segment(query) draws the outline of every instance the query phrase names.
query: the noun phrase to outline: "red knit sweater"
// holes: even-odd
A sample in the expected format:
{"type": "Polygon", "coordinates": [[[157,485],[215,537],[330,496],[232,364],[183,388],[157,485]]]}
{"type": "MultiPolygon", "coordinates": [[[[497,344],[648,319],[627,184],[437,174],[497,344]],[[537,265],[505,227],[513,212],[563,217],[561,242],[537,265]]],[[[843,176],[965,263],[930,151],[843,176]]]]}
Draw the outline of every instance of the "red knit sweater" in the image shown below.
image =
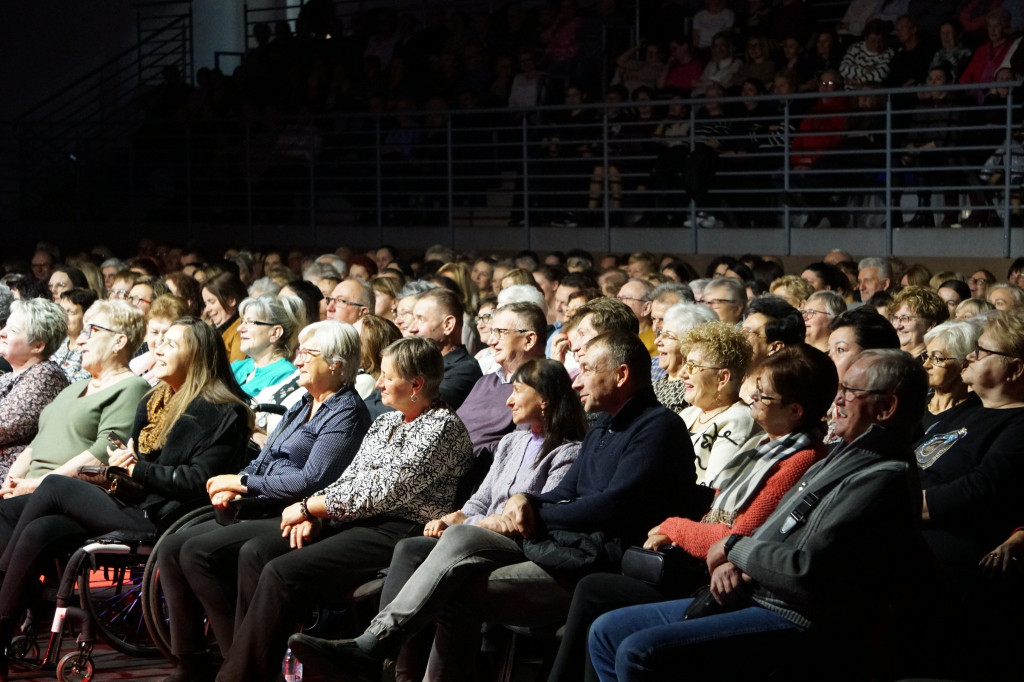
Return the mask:
{"type": "Polygon", "coordinates": [[[668,518],[660,524],[660,533],[669,537],[672,541],[694,557],[706,559],[709,547],[716,542],[731,534],[749,535],[769,517],[786,493],[796,484],[810,466],[825,456],[827,450],[822,443],[813,448],[797,452],[773,467],[761,490],[745,509],[739,513],[731,528],[723,523],[705,523],[677,517],[668,518]]]}

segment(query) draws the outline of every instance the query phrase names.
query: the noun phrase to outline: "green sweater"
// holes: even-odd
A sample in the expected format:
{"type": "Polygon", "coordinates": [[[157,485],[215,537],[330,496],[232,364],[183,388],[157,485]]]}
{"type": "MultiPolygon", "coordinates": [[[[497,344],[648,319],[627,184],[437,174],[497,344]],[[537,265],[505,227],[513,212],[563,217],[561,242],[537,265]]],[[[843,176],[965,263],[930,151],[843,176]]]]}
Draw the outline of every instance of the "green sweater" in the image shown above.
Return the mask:
{"type": "Polygon", "coordinates": [[[107,461],[107,433],[113,430],[126,439],[131,432],[137,406],[150,387],[142,377],[131,377],[90,395],[83,395],[90,380],[77,381],[64,390],[41,412],[38,435],[31,441],[32,457],[26,478],[35,478],[45,475],[86,450],[103,462],[107,461]]]}

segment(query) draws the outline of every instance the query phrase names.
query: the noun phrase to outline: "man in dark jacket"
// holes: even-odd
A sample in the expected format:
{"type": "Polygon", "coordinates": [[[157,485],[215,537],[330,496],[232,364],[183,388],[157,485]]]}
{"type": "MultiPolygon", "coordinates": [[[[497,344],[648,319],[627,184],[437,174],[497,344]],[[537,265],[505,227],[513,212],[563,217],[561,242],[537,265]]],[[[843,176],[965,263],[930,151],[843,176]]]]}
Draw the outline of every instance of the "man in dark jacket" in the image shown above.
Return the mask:
{"type": "Polygon", "coordinates": [[[540,496],[513,495],[502,514],[487,518],[478,525],[457,525],[447,528],[432,553],[358,639],[333,642],[295,634],[288,643],[305,665],[321,673],[340,670],[353,677],[379,680],[381,659],[396,652],[406,638],[437,618],[438,628],[426,675],[431,679],[461,679],[472,666],[478,647],[481,621],[530,626],[556,626],[565,621],[574,581],[593,568],[615,569],[621,548],[641,541],[648,529],[674,511],[685,507],[695,483],[694,455],[682,420],[657,402],[650,385],[649,356],[635,333],[609,332],[590,340],[580,358],[581,371],[574,384],[587,411],[606,413],[584,439],[579,457],[557,488],[540,496]],[[590,553],[573,551],[578,547],[589,547],[590,553]]]}
{"type": "MultiPolygon", "coordinates": [[[[763,678],[782,665],[807,665],[804,655],[793,656],[802,631],[813,628],[840,634],[827,641],[844,643],[883,613],[894,592],[910,583],[901,572],[912,570],[921,542],[919,523],[921,497],[911,461],[911,435],[925,404],[927,378],[919,362],[899,350],[865,350],[848,369],[836,397],[837,433],[843,440],[826,459],[808,469],[801,482],[784,497],[770,518],[749,537],[734,534],[710,547],[708,558],[711,580],[712,613],[683,620],[693,598],[620,609],[598,618],[591,629],[589,647],[594,666],[602,680],[615,679],[628,669],[630,680],[664,680],[684,674],[695,679],[724,673],[731,679],[763,678]]],[[[842,664],[851,670],[867,658],[866,651],[859,661],[847,660],[842,664]]]]}

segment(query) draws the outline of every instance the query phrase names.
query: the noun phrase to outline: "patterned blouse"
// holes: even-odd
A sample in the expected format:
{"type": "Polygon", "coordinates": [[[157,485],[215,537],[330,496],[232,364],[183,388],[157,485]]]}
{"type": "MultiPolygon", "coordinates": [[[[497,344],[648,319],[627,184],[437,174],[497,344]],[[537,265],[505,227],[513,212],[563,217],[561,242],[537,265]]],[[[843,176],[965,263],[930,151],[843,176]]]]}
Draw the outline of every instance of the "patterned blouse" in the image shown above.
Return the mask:
{"type": "Polygon", "coordinates": [[[50,361],[45,361],[34,365],[22,372],[0,375],[0,478],[5,477],[12,463],[37,435],[40,413],[70,382],[61,367],[50,361]]]}
{"type": "Polygon", "coordinates": [[[401,412],[388,412],[377,418],[371,426],[351,464],[337,481],[322,491],[328,513],[333,520],[352,521],[382,515],[393,516],[423,523],[453,511],[459,480],[473,465],[472,444],[467,430],[455,412],[440,402],[436,402],[411,423],[406,423],[401,412]]]}
{"type": "Polygon", "coordinates": [[[64,371],[71,383],[85,379],[92,379],[90,373],[82,368],[82,351],[74,345],[67,337],[57,350],[53,354],[50,359],[54,363],[61,367],[64,371]]]}

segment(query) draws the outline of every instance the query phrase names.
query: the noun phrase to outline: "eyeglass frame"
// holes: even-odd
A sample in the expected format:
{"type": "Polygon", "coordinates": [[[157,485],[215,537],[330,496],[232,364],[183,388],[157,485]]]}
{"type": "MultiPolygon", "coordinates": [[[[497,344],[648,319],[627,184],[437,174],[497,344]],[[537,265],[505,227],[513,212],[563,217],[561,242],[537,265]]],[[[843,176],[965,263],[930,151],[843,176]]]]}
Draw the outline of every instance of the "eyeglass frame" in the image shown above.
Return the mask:
{"type": "Polygon", "coordinates": [[[513,333],[524,334],[532,332],[534,330],[511,328],[500,328],[491,326],[490,335],[497,335],[500,340],[513,333]]]}
{"type": "Polygon", "coordinates": [[[872,389],[851,387],[843,383],[840,383],[837,392],[837,397],[842,396],[844,402],[848,403],[861,398],[864,395],[890,395],[892,391],[885,389],[872,389]],[[851,398],[848,394],[852,394],[851,398]]]}
{"type": "Polygon", "coordinates": [[[682,365],[688,375],[694,374],[694,369],[698,369],[703,370],[707,369],[714,370],[720,370],[727,369],[723,367],[707,366],[700,365],[692,361],[686,360],[682,365]]]}
{"type": "Polygon", "coordinates": [[[86,339],[90,339],[96,329],[114,334],[125,334],[124,332],[93,323],[85,323],[79,335],[84,335],[86,339]]]}
{"type": "Polygon", "coordinates": [[[312,358],[322,356],[322,350],[318,349],[313,349],[302,347],[298,347],[295,351],[295,360],[302,361],[312,358]]]}
{"type": "Polygon", "coordinates": [[[760,378],[755,380],[755,390],[750,395],[751,400],[757,402],[761,402],[769,406],[773,401],[778,401],[780,405],[787,404],[782,396],[771,396],[763,394],[761,385],[760,378]]]}

